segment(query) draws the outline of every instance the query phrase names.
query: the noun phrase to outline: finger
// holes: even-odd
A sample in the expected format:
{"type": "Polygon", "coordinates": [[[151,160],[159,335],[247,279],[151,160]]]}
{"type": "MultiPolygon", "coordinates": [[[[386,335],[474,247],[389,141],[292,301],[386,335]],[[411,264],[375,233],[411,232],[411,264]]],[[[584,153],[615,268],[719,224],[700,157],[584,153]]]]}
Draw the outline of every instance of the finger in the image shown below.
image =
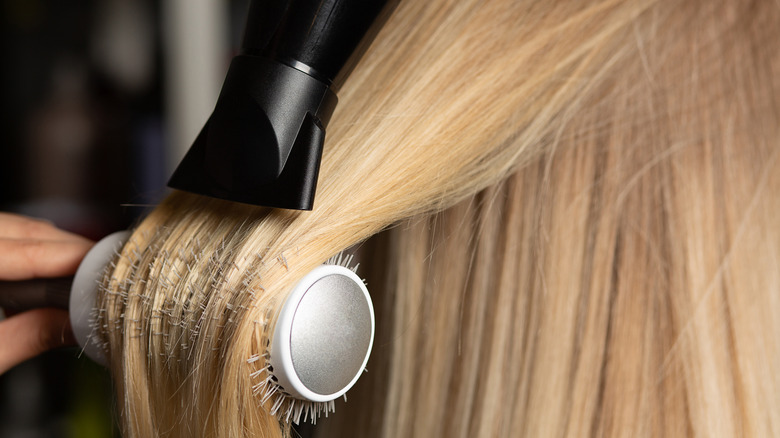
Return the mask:
{"type": "Polygon", "coordinates": [[[75,340],[70,325],[68,314],[65,310],[47,309],[37,309],[19,314],[0,322],[0,370],[0,374],[4,373],[9,369],[18,364],[51,349],[63,346],[75,345],[75,340]]]}
{"type": "Polygon", "coordinates": [[[52,240],[87,240],[83,237],[57,228],[51,223],[47,221],[9,213],[0,212],[0,238],[29,239],[52,240]]]}
{"type": "Polygon", "coordinates": [[[86,254],[93,244],[88,240],[53,241],[32,239],[0,239],[0,280],[17,280],[65,276],[73,274],[86,254]]]}

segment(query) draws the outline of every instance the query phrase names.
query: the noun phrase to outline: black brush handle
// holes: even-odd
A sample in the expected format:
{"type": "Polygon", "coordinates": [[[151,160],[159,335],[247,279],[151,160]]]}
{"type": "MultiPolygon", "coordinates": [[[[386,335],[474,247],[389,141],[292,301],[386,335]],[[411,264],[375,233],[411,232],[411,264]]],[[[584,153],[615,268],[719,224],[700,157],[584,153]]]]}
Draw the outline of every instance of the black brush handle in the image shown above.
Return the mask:
{"type": "Polygon", "coordinates": [[[56,278],[24,280],[20,281],[0,281],[0,308],[18,312],[38,308],[51,307],[68,310],[71,287],[73,282],[73,276],[56,278]]]}

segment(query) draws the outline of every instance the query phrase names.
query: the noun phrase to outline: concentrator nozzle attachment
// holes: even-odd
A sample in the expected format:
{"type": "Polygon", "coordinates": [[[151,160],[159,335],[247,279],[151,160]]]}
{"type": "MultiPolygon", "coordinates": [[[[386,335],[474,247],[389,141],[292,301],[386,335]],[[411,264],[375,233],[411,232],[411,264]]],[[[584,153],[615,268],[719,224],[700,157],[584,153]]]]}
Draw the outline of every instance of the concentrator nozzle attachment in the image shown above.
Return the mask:
{"type": "Polygon", "coordinates": [[[312,210],[326,128],[337,102],[336,93],[392,8],[386,8],[388,0],[253,0],[250,6],[241,53],[233,59],[214,111],[168,183],[173,188],[227,200],[263,206],[303,210],[312,210]]]}
{"type": "Polygon", "coordinates": [[[212,197],[250,204],[282,208],[308,210],[312,209],[327,122],[336,104],[336,96],[327,85],[292,67],[261,57],[240,55],[233,59],[215,109],[211,116],[169,182],[171,187],[212,197]]]}

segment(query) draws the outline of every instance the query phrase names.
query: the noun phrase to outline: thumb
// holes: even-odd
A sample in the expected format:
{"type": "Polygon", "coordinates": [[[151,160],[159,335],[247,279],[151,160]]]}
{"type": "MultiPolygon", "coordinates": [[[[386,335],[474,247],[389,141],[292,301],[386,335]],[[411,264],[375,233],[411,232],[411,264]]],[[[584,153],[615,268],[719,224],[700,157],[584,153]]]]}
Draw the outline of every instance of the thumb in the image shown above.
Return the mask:
{"type": "Polygon", "coordinates": [[[45,308],[32,310],[18,314],[0,322],[0,374],[4,373],[11,368],[24,361],[54,348],[76,344],[73,336],[67,311],[56,309],[45,308]]]}

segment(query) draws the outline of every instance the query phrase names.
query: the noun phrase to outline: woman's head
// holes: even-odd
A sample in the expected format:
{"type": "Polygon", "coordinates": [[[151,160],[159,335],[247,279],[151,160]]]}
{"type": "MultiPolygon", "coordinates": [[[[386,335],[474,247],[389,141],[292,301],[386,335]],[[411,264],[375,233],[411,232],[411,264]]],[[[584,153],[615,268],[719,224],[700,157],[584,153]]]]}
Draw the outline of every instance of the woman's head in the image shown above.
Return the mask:
{"type": "Polygon", "coordinates": [[[274,399],[263,400],[264,360],[278,308],[294,284],[307,272],[334,254],[395,225],[363,246],[363,269],[378,308],[378,341],[362,386],[317,433],[422,436],[566,435],[771,434],[780,420],[772,409],[780,392],[771,374],[780,360],[770,310],[776,307],[778,232],[772,218],[776,211],[778,114],[778,5],[772,3],[627,1],[588,2],[440,1],[401,3],[339,94],[340,103],[330,125],[313,212],[264,209],[175,192],[138,227],[104,284],[97,327],[109,348],[126,433],[134,436],[279,435],[287,427],[272,414],[274,399]]]}

